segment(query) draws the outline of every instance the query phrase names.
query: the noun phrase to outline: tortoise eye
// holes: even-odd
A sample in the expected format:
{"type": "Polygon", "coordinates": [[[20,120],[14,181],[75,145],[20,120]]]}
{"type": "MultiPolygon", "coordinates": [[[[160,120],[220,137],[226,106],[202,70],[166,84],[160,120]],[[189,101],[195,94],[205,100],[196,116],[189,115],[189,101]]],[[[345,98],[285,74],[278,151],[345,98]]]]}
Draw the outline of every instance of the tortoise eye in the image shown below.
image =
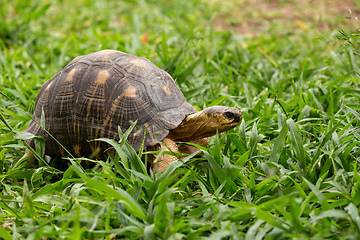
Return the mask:
{"type": "Polygon", "coordinates": [[[232,119],[234,119],[235,115],[234,113],[230,112],[225,112],[223,115],[227,118],[231,120],[232,119]]]}

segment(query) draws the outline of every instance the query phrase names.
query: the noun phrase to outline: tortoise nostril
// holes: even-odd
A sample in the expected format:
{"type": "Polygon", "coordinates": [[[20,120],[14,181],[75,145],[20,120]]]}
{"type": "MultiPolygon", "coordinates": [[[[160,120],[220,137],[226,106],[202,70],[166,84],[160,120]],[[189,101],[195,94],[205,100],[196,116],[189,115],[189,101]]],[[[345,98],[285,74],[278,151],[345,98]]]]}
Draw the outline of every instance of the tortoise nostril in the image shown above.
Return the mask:
{"type": "Polygon", "coordinates": [[[241,114],[236,114],[235,119],[234,117],[234,122],[240,122],[241,118],[241,114]]]}

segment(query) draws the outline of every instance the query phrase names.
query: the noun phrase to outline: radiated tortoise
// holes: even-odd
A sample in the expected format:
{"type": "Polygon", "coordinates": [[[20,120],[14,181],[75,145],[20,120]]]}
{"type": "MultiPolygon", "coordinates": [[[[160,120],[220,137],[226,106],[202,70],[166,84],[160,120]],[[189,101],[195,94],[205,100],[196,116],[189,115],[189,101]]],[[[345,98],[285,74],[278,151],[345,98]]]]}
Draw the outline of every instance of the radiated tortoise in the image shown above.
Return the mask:
{"type": "MultiPolygon", "coordinates": [[[[77,157],[87,157],[97,150],[96,159],[106,159],[107,143],[100,141],[89,141],[93,139],[104,138],[119,140],[118,125],[124,133],[137,120],[136,126],[129,136],[128,140],[136,151],[139,151],[141,144],[146,148],[158,149],[163,148],[167,151],[179,152],[176,142],[193,142],[203,145],[208,144],[206,137],[234,128],[241,121],[241,113],[236,107],[216,106],[199,111],[189,104],[169,74],[156,66],[147,59],[112,50],[105,50],[77,57],[62,70],[43,85],[36,99],[33,120],[25,131],[45,138],[45,154],[52,156],[58,155],[66,156],[64,149],[39,126],[42,111],[45,115],[45,129],[72,154],[77,157]],[[159,145],[159,141],[165,143],[159,145]]],[[[162,171],[172,162],[178,160],[175,156],[163,154],[153,166],[153,172],[162,171]]],[[[37,162],[27,149],[24,157],[31,156],[28,162],[37,162]]],[[[34,148],[34,140],[30,139],[28,143],[34,148]]],[[[191,152],[193,148],[189,146],[184,152],[191,152]]]]}

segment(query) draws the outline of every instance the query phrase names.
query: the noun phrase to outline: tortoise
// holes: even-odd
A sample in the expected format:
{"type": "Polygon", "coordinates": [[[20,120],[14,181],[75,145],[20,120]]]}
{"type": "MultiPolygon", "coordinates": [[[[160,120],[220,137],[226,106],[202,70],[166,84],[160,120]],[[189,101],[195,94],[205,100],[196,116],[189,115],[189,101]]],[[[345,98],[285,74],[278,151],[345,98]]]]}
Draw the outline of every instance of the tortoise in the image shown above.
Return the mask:
{"type": "MultiPolygon", "coordinates": [[[[163,148],[165,151],[180,152],[176,142],[193,142],[203,146],[208,144],[207,137],[234,128],[241,120],[241,113],[236,107],[215,106],[199,111],[187,102],[184,96],[170,75],[146,59],[114,50],[105,50],[77,57],[56,75],[43,84],[36,99],[32,121],[24,131],[45,138],[45,155],[66,157],[65,147],[74,157],[87,157],[96,151],[95,158],[104,160],[107,156],[106,151],[110,147],[107,143],[100,141],[88,141],[93,139],[104,138],[119,140],[118,125],[124,133],[136,120],[136,125],[128,137],[128,140],[136,152],[142,146],[151,150],[158,150],[163,148]],[[39,124],[43,112],[45,116],[45,132],[39,124]],[[62,148],[57,142],[61,142],[62,148]],[[52,136],[48,136],[48,131],[52,136]]],[[[172,161],[177,161],[177,157],[169,154],[162,154],[156,163],[150,161],[154,172],[163,171],[172,161]]],[[[38,164],[30,150],[26,150],[24,158],[30,156],[27,162],[38,164]]],[[[182,152],[187,153],[193,153],[196,149],[188,144],[182,152]]],[[[34,148],[34,138],[27,140],[31,147],[34,148]]]]}

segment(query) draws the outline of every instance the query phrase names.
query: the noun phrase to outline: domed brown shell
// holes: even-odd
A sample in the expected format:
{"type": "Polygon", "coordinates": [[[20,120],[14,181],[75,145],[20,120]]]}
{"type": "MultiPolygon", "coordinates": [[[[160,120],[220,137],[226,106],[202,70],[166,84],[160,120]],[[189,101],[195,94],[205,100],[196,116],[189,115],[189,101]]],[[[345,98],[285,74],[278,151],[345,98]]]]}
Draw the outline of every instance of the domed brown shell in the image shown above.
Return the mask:
{"type": "MultiPolygon", "coordinates": [[[[145,134],[144,147],[153,146],[167,136],[170,130],[175,129],[186,116],[197,111],[194,107],[189,104],[169,74],[159,68],[146,59],[112,50],[105,50],[99,52],[77,57],[56,75],[43,85],[36,99],[33,120],[25,131],[45,138],[46,147],[45,154],[50,155],[66,155],[63,150],[39,125],[43,108],[45,115],[45,129],[69,151],[76,157],[83,156],[87,157],[99,146],[103,152],[108,146],[103,142],[90,140],[104,137],[119,140],[118,125],[124,133],[137,119],[137,124],[128,139],[137,152],[140,148],[145,134]]],[[[29,144],[33,145],[32,139],[29,144]]]]}

